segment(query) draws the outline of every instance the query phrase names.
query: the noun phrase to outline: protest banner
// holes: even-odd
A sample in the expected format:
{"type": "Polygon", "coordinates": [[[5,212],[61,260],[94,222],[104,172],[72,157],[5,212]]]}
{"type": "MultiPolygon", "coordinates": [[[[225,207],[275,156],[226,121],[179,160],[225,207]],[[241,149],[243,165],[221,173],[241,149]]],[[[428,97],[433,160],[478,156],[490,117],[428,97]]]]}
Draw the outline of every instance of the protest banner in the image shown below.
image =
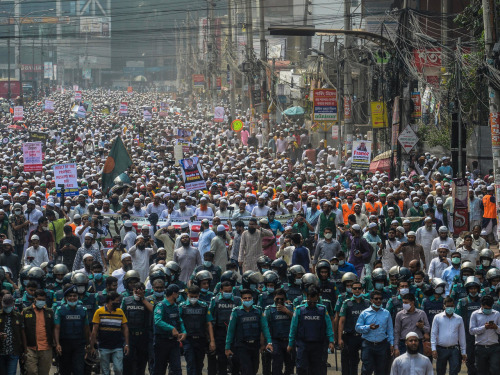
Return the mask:
{"type": "Polygon", "coordinates": [[[43,162],[42,164],[43,157],[42,154],[42,142],[27,142],[23,144],[23,156],[24,172],[31,172],[42,171],[43,162]]]}
{"type": "Polygon", "coordinates": [[[79,191],[77,177],[77,170],[76,163],[68,163],[64,164],[57,164],[53,166],[54,178],[57,192],[57,196],[61,196],[61,185],[64,185],[65,193],[64,191],[65,196],[75,196],[79,195],[79,191]]]}
{"type": "Polygon", "coordinates": [[[186,191],[201,190],[206,189],[206,182],[203,176],[202,170],[199,161],[198,157],[191,157],[193,158],[181,159],[180,162],[182,176],[184,183],[186,191]]]}
{"type": "Polygon", "coordinates": [[[45,102],[45,112],[52,113],[54,112],[54,101],[52,100],[46,99],[45,102]]]}
{"type": "Polygon", "coordinates": [[[214,112],[214,122],[223,122],[225,113],[224,107],[215,107],[214,112]]]}
{"type": "Polygon", "coordinates": [[[372,147],[372,142],[363,140],[357,140],[353,141],[352,156],[352,161],[351,168],[358,170],[367,170],[370,168],[372,147]]]}
{"type": "Polygon", "coordinates": [[[120,116],[126,116],[128,113],[128,103],[126,102],[122,102],[120,103],[119,112],[120,116]]]}
{"type": "Polygon", "coordinates": [[[23,107],[24,106],[15,106],[14,109],[13,120],[16,121],[23,121],[24,116],[23,107]]]}
{"type": "Polygon", "coordinates": [[[80,91],[75,91],[74,99],[77,103],[78,102],[82,100],[82,92],[80,91]]]}

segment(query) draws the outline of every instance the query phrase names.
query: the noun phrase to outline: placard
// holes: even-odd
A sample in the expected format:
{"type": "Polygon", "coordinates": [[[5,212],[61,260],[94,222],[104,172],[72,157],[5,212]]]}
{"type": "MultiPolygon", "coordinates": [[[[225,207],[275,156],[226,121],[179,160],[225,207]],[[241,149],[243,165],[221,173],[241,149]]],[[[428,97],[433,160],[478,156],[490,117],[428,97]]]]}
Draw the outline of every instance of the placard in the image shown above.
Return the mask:
{"type": "Polygon", "coordinates": [[[57,192],[57,196],[61,196],[61,189],[58,185],[64,185],[65,192],[65,196],[75,196],[79,195],[79,191],[77,179],[77,168],[76,163],[69,163],[65,164],[57,164],[53,166],[54,178],[57,192]]]}
{"type": "Polygon", "coordinates": [[[214,112],[214,122],[222,122],[224,121],[224,117],[225,111],[223,107],[215,107],[214,112]]]}
{"type": "Polygon", "coordinates": [[[353,140],[352,157],[352,161],[351,168],[358,170],[368,170],[370,166],[371,161],[372,147],[372,141],[358,140],[354,141],[353,140]]]}
{"type": "Polygon", "coordinates": [[[42,171],[42,165],[43,167],[42,158],[43,160],[42,151],[42,146],[41,142],[28,142],[23,144],[23,156],[24,172],[31,172],[42,171]]]}
{"type": "Polygon", "coordinates": [[[77,102],[82,100],[82,92],[80,91],[75,91],[74,100],[77,101],[77,102]]]}
{"type": "Polygon", "coordinates": [[[120,105],[119,110],[119,114],[122,116],[126,116],[128,113],[128,103],[126,102],[121,102],[120,105]]]}
{"type": "Polygon", "coordinates": [[[179,163],[181,167],[181,170],[184,183],[184,186],[187,191],[202,190],[206,190],[206,182],[203,176],[202,170],[199,161],[198,157],[191,157],[193,158],[181,159],[179,163]]]}
{"type": "Polygon", "coordinates": [[[337,89],[314,89],[313,100],[313,121],[329,121],[336,122],[338,118],[337,115],[337,89]]]}
{"type": "Polygon", "coordinates": [[[23,121],[23,106],[15,106],[14,109],[13,120],[16,121],[23,121]]]}
{"type": "Polygon", "coordinates": [[[52,100],[46,99],[45,102],[45,112],[52,113],[54,112],[54,101],[52,100]]]}

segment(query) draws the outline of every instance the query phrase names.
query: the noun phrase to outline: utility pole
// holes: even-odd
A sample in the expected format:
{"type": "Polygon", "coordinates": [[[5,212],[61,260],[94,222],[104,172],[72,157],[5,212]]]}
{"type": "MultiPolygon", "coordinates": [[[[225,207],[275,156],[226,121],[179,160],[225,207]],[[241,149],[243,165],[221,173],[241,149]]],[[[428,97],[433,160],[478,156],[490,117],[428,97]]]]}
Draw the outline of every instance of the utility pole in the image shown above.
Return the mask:
{"type": "MultiPolygon", "coordinates": [[[[398,134],[401,134],[407,123],[407,102],[409,94],[408,88],[409,88],[408,78],[406,75],[404,67],[404,56],[399,56],[399,110],[399,130],[398,134]],[[405,96],[405,89],[407,93],[405,96]]],[[[399,22],[398,37],[397,43],[398,43],[402,54],[408,54],[406,41],[408,37],[408,18],[407,1],[405,0],[404,3],[404,8],[401,14],[399,22]]],[[[396,155],[396,172],[398,176],[401,172],[402,168],[402,148],[399,142],[397,142],[396,155]]]]}
{"type": "MultiPolygon", "coordinates": [[[[350,60],[349,53],[351,52],[352,42],[351,36],[345,35],[344,44],[344,85],[343,100],[349,99],[352,104],[353,85],[352,82],[352,75],[349,58],[350,60]]],[[[344,152],[352,148],[353,134],[353,125],[352,120],[353,116],[351,107],[351,117],[346,120],[344,112],[344,127],[343,138],[345,147],[344,152]]],[[[351,4],[351,0],[344,0],[344,30],[348,31],[351,30],[351,16],[350,12],[351,4]]]]}
{"type": "Polygon", "coordinates": [[[268,59],[267,54],[267,46],[265,34],[265,11],[264,6],[265,0],[259,0],[259,22],[260,52],[260,58],[262,67],[261,72],[261,87],[262,109],[262,116],[267,115],[263,122],[265,124],[264,129],[264,134],[266,139],[269,132],[269,115],[267,111],[268,107],[267,92],[268,92],[267,81],[267,68],[266,68],[268,59]]]}
{"type": "Polygon", "coordinates": [[[246,74],[247,78],[248,90],[249,106],[252,113],[253,111],[253,100],[252,96],[253,82],[253,35],[253,17],[252,13],[251,0],[245,0],[246,10],[245,8],[246,18],[245,22],[246,36],[246,63],[247,71],[246,74]]]}
{"type": "Polygon", "coordinates": [[[8,32],[7,43],[7,47],[8,67],[8,98],[9,102],[11,98],[11,64],[10,49],[11,51],[10,44],[11,39],[10,26],[10,18],[7,23],[8,32]]]}
{"type": "MultiPolygon", "coordinates": [[[[230,122],[236,119],[235,114],[235,74],[231,64],[228,64],[228,68],[230,77],[230,83],[229,87],[230,93],[230,122]]],[[[228,8],[228,40],[229,58],[232,59],[233,57],[233,17],[232,0],[227,0],[228,8]]]]}
{"type": "MultiPolygon", "coordinates": [[[[300,62],[304,62],[309,51],[309,47],[310,47],[309,43],[310,37],[306,36],[308,37],[302,37],[301,40],[300,62]]],[[[309,7],[311,4],[311,0],[305,0],[304,8],[303,23],[304,26],[307,26],[308,20],[309,11],[309,7]]],[[[321,48],[321,43],[320,45],[320,50],[321,48]]]]}
{"type": "Polygon", "coordinates": [[[209,89],[209,93],[212,104],[212,110],[214,110],[216,103],[216,95],[217,97],[216,88],[217,65],[216,62],[216,51],[217,45],[215,35],[215,21],[214,14],[215,0],[208,0],[209,10],[208,16],[209,38],[209,42],[208,46],[209,50],[209,64],[210,68],[209,70],[210,78],[209,89]]]}
{"type": "MultiPolygon", "coordinates": [[[[493,169],[494,179],[495,184],[500,184],[500,148],[498,145],[498,124],[500,121],[500,92],[491,79],[490,78],[488,87],[489,109],[489,116],[491,129],[492,139],[493,169]]],[[[495,54],[493,51],[493,47],[498,40],[496,18],[495,0],[482,0],[485,45],[486,59],[486,64],[494,67],[495,61],[495,54]]]]}

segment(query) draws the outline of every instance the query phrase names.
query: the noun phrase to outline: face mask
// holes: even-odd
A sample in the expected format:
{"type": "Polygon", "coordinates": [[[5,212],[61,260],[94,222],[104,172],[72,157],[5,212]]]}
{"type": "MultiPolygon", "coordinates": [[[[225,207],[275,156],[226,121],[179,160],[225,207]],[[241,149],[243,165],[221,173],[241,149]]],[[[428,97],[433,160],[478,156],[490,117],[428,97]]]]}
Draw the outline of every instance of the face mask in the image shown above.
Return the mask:
{"type": "Polygon", "coordinates": [[[348,293],[352,293],[352,288],[350,287],[346,287],[346,292],[348,293]]]}
{"type": "Polygon", "coordinates": [[[333,235],[332,233],[325,233],[324,235],[325,239],[331,239],[333,235]]]}
{"type": "Polygon", "coordinates": [[[94,275],[94,279],[97,280],[102,280],[103,276],[103,274],[101,273],[95,273],[94,275]]]}
{"type": "Polygon", "coordinates": [[[154,296],[160,298],[158,297],[162,297],[164,296],[164,292],[156,292],[155,290],[154,295],[154,296]]]}
{"type": "Polygon", "coordinates": [[[270,270],[265,268],[264,268],[260,269],[263,271],[261,271],[262,273],[263,274],[268,271],[270,270]]]}
{"type": "Polygon", "coordinates": [[[476,292],[472,293],[471,291],[469,294],[471,297],[475,297],[479,294],[476,292]]]}
{"type": "Polygon", "coordinates": [[[223,292],[222,295],[223,299],[230,299],[232,297],[232,293],[228,292],[230,293],[226,292],[223,292]]]}
{"type": "Polygon", "coordinates": [[[39,309],[41,309],[46,305],[46,301],[42,301],[36,300],[35,302],[35,306],[39,309]]]}
{"type": "Polygon", "coordinates": [[[377,309],[381,307],[381,304],[378,304],[378,305],[374,303],[372,303],[372,307],[377,309]]]}
{"type": "Polygon", "coordinates": [[[198,298],[189,298],[189,302],[191,305],[195,305],[198,301],[198,298]]]}
{"type": "Polygon", "coordinates": [[[12,312],[14,307],[15,306],[11,306],[9,307],[5,307],[4,306],[3,311],[8,314],[12,312]]]}
{"type": "Polygon", "coordinates": [[[268,293],[270,294],[274,292],[275,290],[275,288],[273,287],[268,287],[267,290],[268,293]]]}
{"type": "Polygon", "coordinates": [[[26,286],[27,286],[27,285],[29,281],[30,280],[23,280],[23,285],[26,286]]]}
{"type": "Polygon", "coordinates": [[[492,309],[483,308],[483,310],[482,308],[484,314],[486,315],[490,315],[492,313],[492,309]]]}
{"type": "Polygon", "coordinates": [[[438,287],[435,289],[435,293],[438,294],[443,294],[444,290],[444,288],[442,287],[438,287]]]}
{"type": "Polygon", "coordinates": [[[419,207],[420,203],[421,202],[414,202],[414,206],[417,207],[419,207]]]}
{"type": "Polygon", "coordinates": [[[295,285],[302,285],[302,280],[300,279],[296,279],[295,281],[295,285]]]}
{"type": "Polygon", "coordinates": [[[409,293],[409,289],[407,288],[403,288],[399,290],[401,291],[398,293],[402,296],[409,293]]]}
{"type": "Polygon", "coordinates": [[[210,261],[204,261],[203,264],[205,267],[210,267],[212,266],[212,262],[210,261]]]}
{"type": "Polygon", "coordinates": [[[481,261],[481,264],[486,267],[489,267],[491,263],[491,261],[487,259],[485,259],[481,261]]]}
{"type": "Polygon", "coordinates": [[[139,295],[134,294],[134,300],[136,301],[140,301],[140,299],[141,299],[139,295]]]}
{"type": "Polygon", "coordinates": [[[49,230],[48,226],[44,226],[46,227],[43,227],[43,231],[44,230],[48,231],[49,230]]]}
{"type": "Polygon", "coordinates": [[[56,278],[56,283],[61,284],[63,283],[63,278],[56,278]]]}
{"type": "Polygon", "coordinates": [[[448,315],[452,315],[454,312],[454,307],[446,307],[445,309],[445,313],[448,315]]]}
{"type": "Polygon", "coordinates": [[[455,257],[453,258],[451,259],[453,260],[451,260],[454,265],[457,265],[461,263],[461,258],[455,257]]]}
{"type": "Polygon", "coordinates": [[[425,283],[421,282],[419,282],[414,284],[419,287],[420,287],[425,283]]]}
{"type": "Polygon", "coordinates": [[[243,301],[242,303],[244,307],[251,307],[253,304],[253,300],[248,300],[250,301],[243,301]]]}
{"type": "Polygon", "coordinates": [[[13,212],[17,215],[21,215],[22,211],[20,210],[16,210],[13,212]]]}
{"type": "Polygon", "coordinates": [[[67,302],[68,306],[73,307],[75,307],[77,305],[77,301],[71,302],[69,301],[67,302]]]}
{"type": "Polygon", "coordinates": [[[412,307],[410,306],[412,305],[408,304],[403,303],[403,309],[407,311],[412,307]]]}
{"type": "Polygon", "coordinates": [[[112,303],[112,308],[115,310],[119,308],[120,307],[120,303],[118,302],[114,303],[112,303]]]}
{"type": "Polygon", "coordinates": [[[255,291],[257,289],[257,285],[253,284],[250,285],[250,290],[255,291]]]}
{"type": "Polygon", "coordinates": [[[77,286],[77,290],[78,294],[83,294],[85,291],[85,286],[77,286]]]}
{"type": "Polygon", "coordinates": [[[345,264],[345,260],[339,260],[339,265],[342,266],[345,264]]]}
{"type": "Polygon", "coordinates": [[[380,290],[382,290],[384,287],[384,283],[375,283],[375,289],[380,290]]]}
{"type": "Polygon", "coordinates": [[[334,264],[336,265],[332,265],[331,268],[332,272],[337,272],[338,270],[338,265],[334,264]]]}

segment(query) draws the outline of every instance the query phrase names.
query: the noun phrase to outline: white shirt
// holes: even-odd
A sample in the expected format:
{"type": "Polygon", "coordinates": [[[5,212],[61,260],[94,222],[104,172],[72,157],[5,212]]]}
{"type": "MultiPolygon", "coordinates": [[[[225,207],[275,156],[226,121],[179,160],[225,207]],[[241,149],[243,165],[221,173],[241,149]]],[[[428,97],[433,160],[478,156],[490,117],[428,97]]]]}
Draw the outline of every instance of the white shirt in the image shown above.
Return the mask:
{"type": "Polygon", "coordinates": [[[46,248],[42,246],[38,246],[37,250],[32,246],[25,251],[25,255],[24,260],[26,265],[29,265],[39,267],[43,262],[47,262],[49,261],[47,249],[46,248]],[[28,261],[28,257],[34,257],[33,261],[28,261]]]}
{"type": "Polygon", "coordinates": [[[451,265],[451,259],[447,257],[448,264],[444,263],[446,262],[441,262],[440,258],[438,257],[431,260],[428,273],[430,279],[437,278],[441,278],[441,276],[444,270],[451,265]]]}
{"type": "Polygon", "coordinates": [[[461,355],[466,354],[466,344],[464,323],[462,317],[454,313],[451,317],[448,317],[444,311],[435,316],[433,322],[431,330],[431,347],[434,352],[437,346],[449,347],[452,346],[460,345],[461,355]]]}
{"type": "Polygon", "coordinates": [[[132,259],[133,269],[137,271],[140,275],[140,281],[144,283],[149,274],[149,260],[150,256],[156,252],[157,248],[156,246],[152,247],[147,247],[143,250],[138,249],[134,244],[128,251],[132,259]]]}
{"type": "Polygon", "coordinates": [[[432,257],[436,257],[438,255],[437,252],[438,249],[441,244],[446,244],[448,247],[450,255],[451,254],[456,251],[455,243],[452,238],[448,237],[447,236],[444,240],[439,237],[437,237],[432,241],[431,248],[431,255],[432,257]]]}
{"type": "Polygon", "coordinates": [[[267,214],[270,209],[270,207],[265,205],[262,208],[257,205],[257,206],[254,207],[251,212],[251,215],[255,217],[262,217],[267,216],[267,214]]]}
{"type": "Polygon", "coordinates": [[[125,289],[123,285],[123,279],[126,272],[122,268],[115,270],[112,274],[113,277],[116,277],[118,281],[117,282],[118,285],[117,290],[118,293],[121,293],[125,291],[125,289]]]}
{"type": "Polygon", "coordinates": [[[134,246],[137,235],[134,231],[129,231],[128,233],[127,231],[123,239],[123,243],[125,244],[127,252],[131,247],[133,247],[134,246]]]}
{"type": "Polygon", "coordinates": [[[396,358],[393,363],[391,369],[391,375],[433,375],[433,369],[432,364],[428,358],[420,353],[414,354],[405,353],[396,358]]]}

